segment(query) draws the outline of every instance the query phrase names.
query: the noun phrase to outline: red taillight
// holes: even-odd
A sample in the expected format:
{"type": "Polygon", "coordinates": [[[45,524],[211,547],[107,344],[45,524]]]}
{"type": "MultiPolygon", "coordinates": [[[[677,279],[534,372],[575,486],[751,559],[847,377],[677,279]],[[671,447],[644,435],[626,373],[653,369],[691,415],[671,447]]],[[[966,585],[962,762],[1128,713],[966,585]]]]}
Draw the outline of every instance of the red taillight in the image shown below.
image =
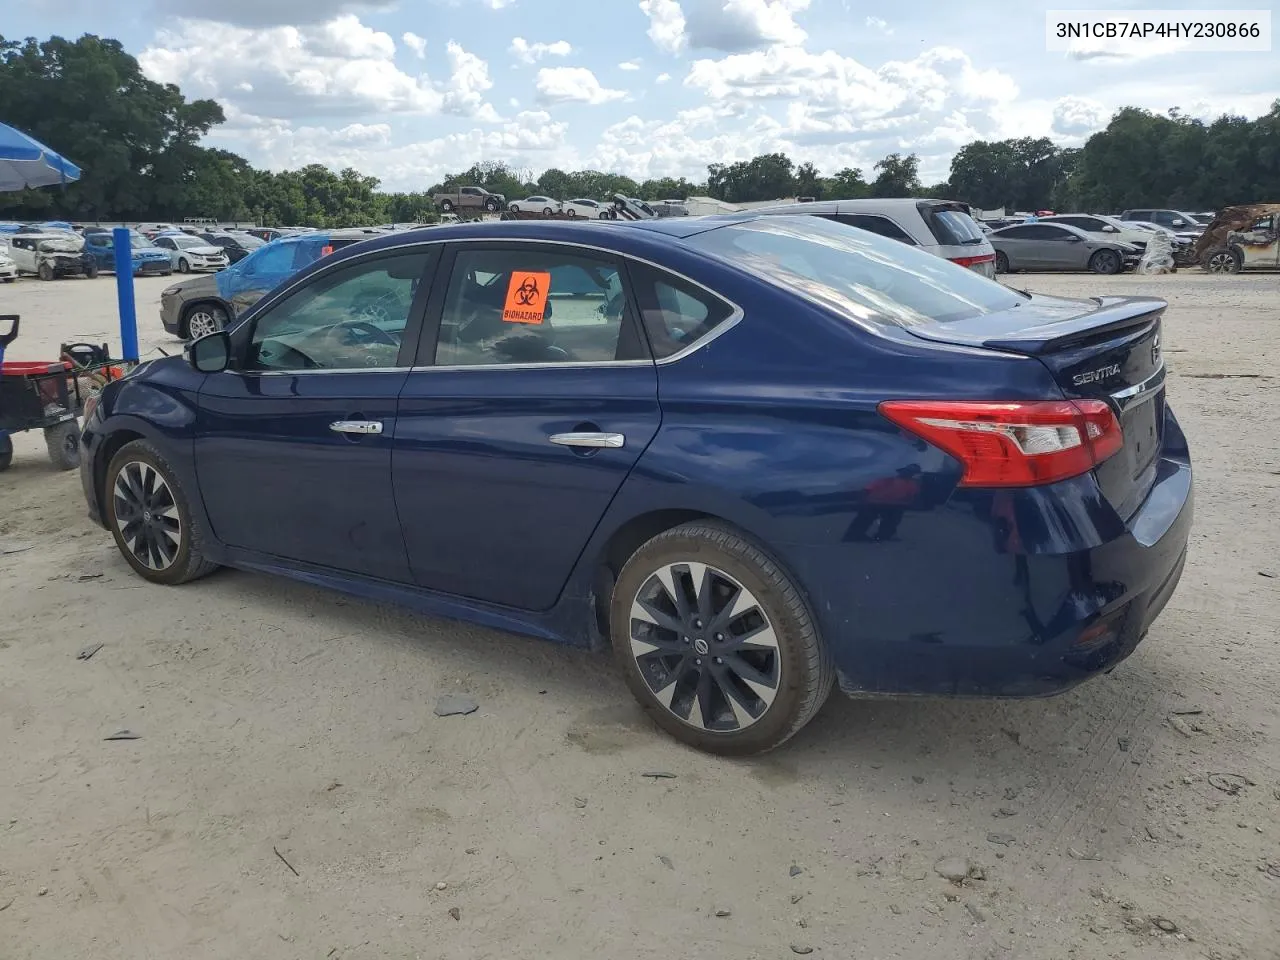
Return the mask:
{"type": "Polygon", "coordinates": [[[881,413],[896,424],[960,460],[965,469],[959,485],[971,487],[1015,487],[1047,484],[1085,473],[1119,451],[1124,443],[1121,426],[1105,400],[1062,401],[885,401],[878,406],[881,413]]]}
{"type": "Polygon", "coordinates": [[[994,254],[981,255],[966,257],[954,257],[948,259],[952,262],[963,267],[971,267],[975,265],[994,262],[996,258],[994,254]]]}

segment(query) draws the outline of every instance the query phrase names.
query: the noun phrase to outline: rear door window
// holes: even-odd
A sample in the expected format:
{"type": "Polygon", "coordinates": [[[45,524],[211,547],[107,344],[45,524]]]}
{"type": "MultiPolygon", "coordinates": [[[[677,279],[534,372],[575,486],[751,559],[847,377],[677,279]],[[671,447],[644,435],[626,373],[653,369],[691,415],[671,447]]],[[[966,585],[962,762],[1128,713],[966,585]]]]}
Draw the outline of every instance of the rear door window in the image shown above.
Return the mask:
{"type": "Polygon", "coordinates": [[[663,360],[695,346],[723,324],[728,323],[737,312],[732,305],[698,286],[660,270],[641,264],[631,264],[628,271],[635,283],[644,329],[655,359],[663,360]]]}
{"type": "Polygon", "coordinates": [[[917,242],[900,227],[887,217],[868,214],[820,214],[821,218],[851,226],[914,246],[917,242]]]}

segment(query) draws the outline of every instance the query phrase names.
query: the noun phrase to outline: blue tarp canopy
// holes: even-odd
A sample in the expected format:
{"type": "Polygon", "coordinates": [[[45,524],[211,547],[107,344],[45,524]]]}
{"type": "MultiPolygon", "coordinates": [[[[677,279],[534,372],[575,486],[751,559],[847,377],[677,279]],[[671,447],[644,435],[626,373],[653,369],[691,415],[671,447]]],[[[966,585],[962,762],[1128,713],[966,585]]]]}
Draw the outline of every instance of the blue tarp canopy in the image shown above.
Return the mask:
{"type": "Polygon", "coordinates": [[[69,183],[79,179],[82,173],[79,167],[49,148],[13,127],[0,123],[0,192],[16,191],[29,188],[69,183]]]}

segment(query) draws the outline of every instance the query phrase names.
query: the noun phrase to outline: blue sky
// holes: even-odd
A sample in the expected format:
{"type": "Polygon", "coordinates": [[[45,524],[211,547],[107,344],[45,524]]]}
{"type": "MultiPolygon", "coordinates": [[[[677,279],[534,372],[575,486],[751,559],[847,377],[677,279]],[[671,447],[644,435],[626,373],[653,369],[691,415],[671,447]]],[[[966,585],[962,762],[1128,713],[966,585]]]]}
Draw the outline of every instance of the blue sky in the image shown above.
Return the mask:
{"type": "MultiPolygon", "coordinates": [[[[778,150],[830,172],[845,166],[869,167],[890,151],[918,153],[925,181],[943,178],[954,150],[973,139],[1033,135],[1077,145],[1125,103],[1210,117],[1228,110],[1256,117],[1280,94],[1280,55],[1169,51],[1134,57],[1078,59],[1045,51],[1045,10],[1104,4],[978,2],[809,0],[455,0],[29,0],[7,4],[2,30],[7,37],[96,34],[118,38],[157,80],[177,83],[189,97],[215,97],[229,117],[209,143],[237,151],[256,164],[277,169],[313,162],[356,167],[396,189],[419,189],[478,160],[500,160],[534,174],[550,166],[615,170],[634,176],[705,176],[705,166],[778,150]]],[[[1212,6],[1164,1],[1162,7],[1212,6]]]]}

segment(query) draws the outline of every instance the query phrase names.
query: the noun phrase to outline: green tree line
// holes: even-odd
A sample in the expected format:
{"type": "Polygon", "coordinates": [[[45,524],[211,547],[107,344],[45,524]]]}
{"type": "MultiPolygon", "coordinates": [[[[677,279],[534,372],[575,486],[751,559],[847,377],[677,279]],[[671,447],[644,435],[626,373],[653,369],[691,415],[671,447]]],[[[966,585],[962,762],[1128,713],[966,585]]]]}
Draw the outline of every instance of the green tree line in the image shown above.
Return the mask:
{"type": "Polygon", "coordinates": [[[226,118],[215,100],[187,100],[177,86],[150,81],[118,41],[86,34],[73,42],[60,37],[11,41],[0,36],[0,120],[28,133],[82,165],[86,175],[69,187],[0,195],[0,218],[22,220],[61,218],[110,221],[175,220],[192,217],[256,221],[265,225],[345,226],[387,222],[431,221],[437,216],[430,194],[455,186],[476,184],[513,199],[531,194],[606,199],[618,194],[654,200],[706,195],[734,203],[798,196],[819,199],[916,196],[949,197],[983,208],[1113,211],[1142,205],[1213,210],[1228,204],[1280,200],[1280,99],[1258,120],[1226,115],[1207,123],[1172,110],[1166,115],[1126,106],[1080,148],[1061,148],[1045,137],[972,142],[956,152],[946,181],[922,184],[917,154],[891,153],[867,171],[849,166],[825,175],[813,165],[776,152],[729,164],[710,164],[704,182],[669,177],[642,181],[598,170],[522,172],[500,162],[478,162],[419,192],[382,192],[378,179],[350,168],[336,172],[320,164],[278,172],[257,169],[235,153],[202,145],[203,138],[226,118]]]}

